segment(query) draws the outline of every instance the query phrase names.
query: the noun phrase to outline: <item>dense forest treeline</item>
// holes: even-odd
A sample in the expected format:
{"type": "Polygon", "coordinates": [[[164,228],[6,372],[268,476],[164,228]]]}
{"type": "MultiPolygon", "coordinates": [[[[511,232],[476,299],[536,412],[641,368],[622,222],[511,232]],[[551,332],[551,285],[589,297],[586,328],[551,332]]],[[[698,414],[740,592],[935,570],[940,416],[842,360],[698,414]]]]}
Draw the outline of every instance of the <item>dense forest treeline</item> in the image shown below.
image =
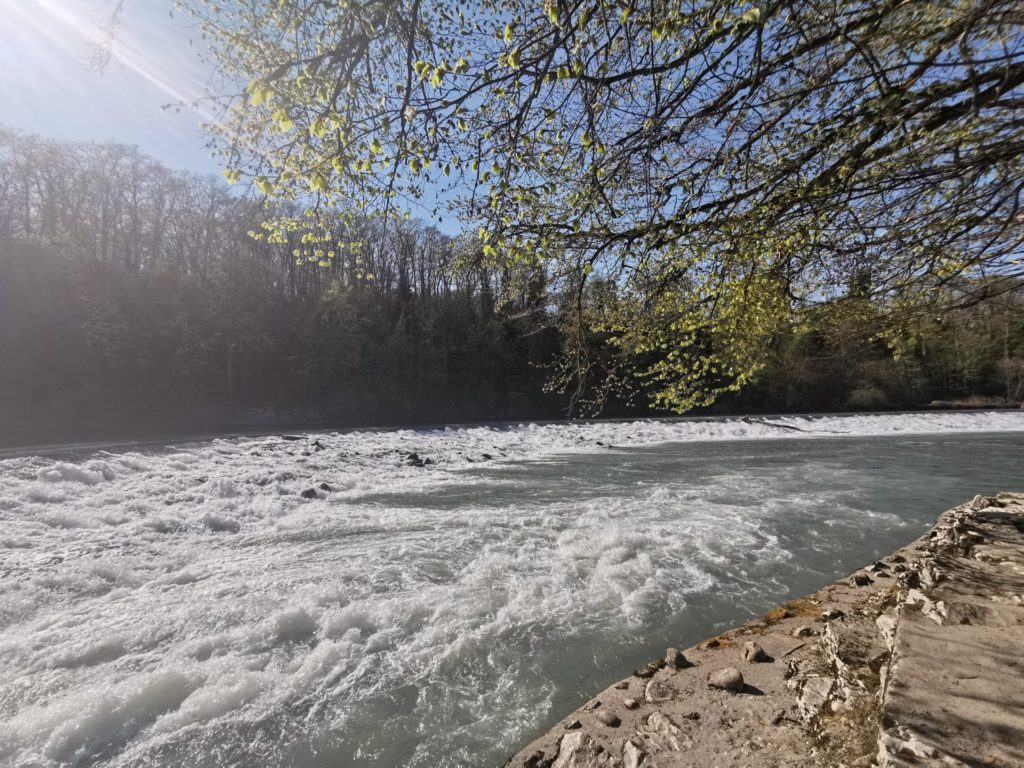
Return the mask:
{"type": "MultiPolygon", "coordinates": [[[[260,207],[231,193],[222,180],[171,171],[131,147],[113,144],[70,144],[0,129],[0,444],[261,427],[362,425],[557,417],[566,413],[569,398],[544,387],[559,352],[560,331],[550,320],[559,298],[544,294],[543,280],[525,280],[458,258],[464,244],[414,220],[377,233],[368,219],[362,232],[338,232],[339,238],[364,243],[323,266],[294,258],[299,241],[272,244],[249,237],[267,215],[260,207]]],[[[938,400],[980,396],[1008,402],[1024,397],[1024,301],[1019,291],[939,318],[915,318],[901,346],[880,340],[869,303],[850,300],[814,310],[768,351],[766,367],[755,384],[719,404],[718,410],[820,410],[916,407],[938,400]]],[[[611,415],[648,412],[612,401],[611,415]]]]}

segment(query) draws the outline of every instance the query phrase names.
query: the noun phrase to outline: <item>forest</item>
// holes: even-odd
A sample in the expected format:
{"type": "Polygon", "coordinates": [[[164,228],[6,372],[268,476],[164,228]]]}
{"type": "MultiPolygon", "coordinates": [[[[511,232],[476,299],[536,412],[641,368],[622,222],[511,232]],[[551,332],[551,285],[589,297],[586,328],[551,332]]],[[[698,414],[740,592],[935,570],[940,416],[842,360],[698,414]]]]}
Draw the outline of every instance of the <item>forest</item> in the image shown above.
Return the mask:
{"type": "MultiPolygon", "coordinates": [[[[556,418],[596,414],[624,416],[656,414],[644,391],[618,392],[607,376],[587,394],[566,376],[565,335],[582,332],[564,320],[566,299],[542,273],[528,279],[474,257],[476,237],[451,237],[415,219],[388,224],[373,218],[339,220],[335,236],[356,246],[323,263],[294,256],[302,250],[301,230],[275,242],[256,238],[268,215],[259,204],[232,191],[223,179],[172,171],[132,146],[59,142],[4,128],[0,137],[0,443],[10,444],[312,426],[335,427],[556,418]]],[[[943,401],[994,405],[1018,403],[1024,395],[1024,294],[1018,289],[940,315],[914,314],[894,333],[890,313],[851,283],[844,298],[804,310],[765,348],[759,372],[750,383],[706,409],[719,413],[916,408],[943,401]]],[[[597,326],[581,329],[596,360],[608,341],[597,326]]],[[[587,301],[595,306],[610,300],[599,281],[587,287],[587,301]]]]}

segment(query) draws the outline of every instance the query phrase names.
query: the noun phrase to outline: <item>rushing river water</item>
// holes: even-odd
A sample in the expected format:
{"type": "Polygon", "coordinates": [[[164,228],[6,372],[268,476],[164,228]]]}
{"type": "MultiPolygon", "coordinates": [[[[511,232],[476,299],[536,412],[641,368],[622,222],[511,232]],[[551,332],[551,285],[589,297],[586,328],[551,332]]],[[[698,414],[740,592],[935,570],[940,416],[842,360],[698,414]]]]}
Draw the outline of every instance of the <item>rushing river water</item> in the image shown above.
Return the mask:
{"type": "Polygon", "coordinates": [[[683,647],[837,578],[920,535],[942,510],[977,493],[1024,486],[1024,412],[774,419],[802,431],[739,421],[637,422],[340,434],[217,440],[156,450],[0,460],[0,766],[247,766],[422,766],[495,767],[534,734],[671,643],[683,647]],[[410,467],[407,450],[432,463],[410,467]]]}

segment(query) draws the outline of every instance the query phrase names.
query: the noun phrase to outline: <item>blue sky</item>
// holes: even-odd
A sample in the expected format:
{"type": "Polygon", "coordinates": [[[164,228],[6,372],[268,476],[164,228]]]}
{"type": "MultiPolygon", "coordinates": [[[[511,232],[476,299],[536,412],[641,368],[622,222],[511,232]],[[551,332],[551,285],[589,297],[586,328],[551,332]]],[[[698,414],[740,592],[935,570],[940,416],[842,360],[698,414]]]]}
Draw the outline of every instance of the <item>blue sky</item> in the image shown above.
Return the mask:
{"type": "Polygon", "coordinates": [[[211,173],[220,171],[217,162],[211,157],[199,124],[205,120],[199,109],[164,110],[166,104],[200,97],[208,73],[191,44],[195,35],[184,12],[171,13],[174,0],[126,0],[115,40],[114,57],[101,73],[89,67],[88,59],[116,3],[115,0],[0,0],[0,123],[48,137],[70,140],[111,140],[140,146],[145,152],[172,168],[211,173]]]}

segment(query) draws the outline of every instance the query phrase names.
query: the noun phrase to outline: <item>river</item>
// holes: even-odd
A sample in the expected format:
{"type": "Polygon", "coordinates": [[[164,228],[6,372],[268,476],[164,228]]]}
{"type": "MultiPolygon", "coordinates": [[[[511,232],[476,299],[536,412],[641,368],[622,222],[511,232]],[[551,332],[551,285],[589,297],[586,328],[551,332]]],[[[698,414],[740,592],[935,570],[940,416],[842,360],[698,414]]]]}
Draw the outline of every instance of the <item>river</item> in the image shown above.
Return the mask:
{"type": "Polygon", "coordinates": [[[838,417],[534,425],[236,438],[131,450],[0,459],[0,766],[63,766],[495,767],[531,737],[669,644],[683,647],[819,587],[917,537],[947,508],[980,492],[1024,487],[1024,412],[950,413],[838,417]]]}

